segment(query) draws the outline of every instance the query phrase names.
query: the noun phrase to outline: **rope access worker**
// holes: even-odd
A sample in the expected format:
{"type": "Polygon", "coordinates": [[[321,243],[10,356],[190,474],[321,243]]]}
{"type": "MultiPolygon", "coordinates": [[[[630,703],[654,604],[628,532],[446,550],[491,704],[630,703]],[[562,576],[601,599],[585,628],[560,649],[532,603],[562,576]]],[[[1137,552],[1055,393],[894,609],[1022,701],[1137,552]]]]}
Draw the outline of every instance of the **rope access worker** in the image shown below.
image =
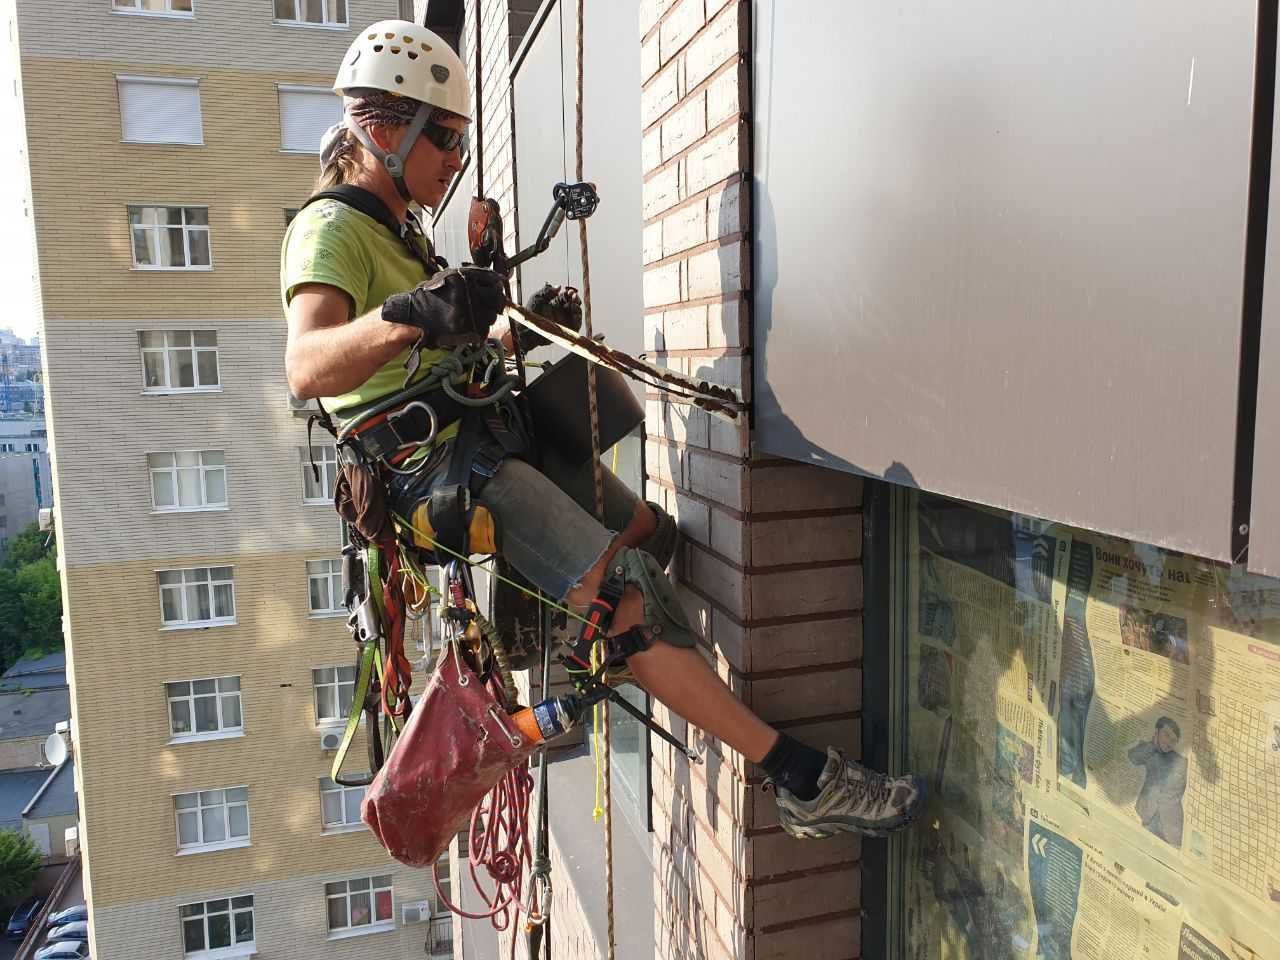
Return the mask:
{"type": "MultiPolygon", "coordinates": [[[[461,148],[472,110],[464,64],[442,39],[413,22],[386,20],[362,31],[343,58],[333,89],[344,98],[344,123],[325,137],[319,188],[344,194],[311,200],[294,218],[283,242],[281,284],[288,323],[286,370],[290,391],[300,399],[317,399],[340,429],[357,422],[376,402],[404,389],[407,369],[419,376],[460,343],[484,341],[504,305],[503,277],[480,267],[447,268],[433,254],[408,209],[410,202],[435,209],[462,165],[461,148]],[[409,362],[415,348],[421,348],[418,367],[409,362]]],[[[377,470],[388,502],[399,515],[431,516],[437,531],[450,525],[450,515],[484,506],[493,516],[496,552],[538,589],[575,609],[586,610],[611,575],[620,577],[621,596],[607,634],[633,637],[634,650],[625,663],[634,681],[681,716],[762,766],[773,786],[783,828],[794,837],[821,838],[843,831],[881,836],[910,822],[922,799],[924,780],[915,776],[893,778],[867,769],[830,747],[823,753],[769,727],[737,698],[695,649],[695,634],[664,570],[675,549],[674,522],[659,508],[640,499],[607,471],[605,524],[525,457],[524,426],[508,415],[496,424],[458,406],[439,388],[418,397],[432,408],[432,438],[396,471],[377,470]],[[475,500],[456,496],[459,484],[469,488],[475,500]]]]}

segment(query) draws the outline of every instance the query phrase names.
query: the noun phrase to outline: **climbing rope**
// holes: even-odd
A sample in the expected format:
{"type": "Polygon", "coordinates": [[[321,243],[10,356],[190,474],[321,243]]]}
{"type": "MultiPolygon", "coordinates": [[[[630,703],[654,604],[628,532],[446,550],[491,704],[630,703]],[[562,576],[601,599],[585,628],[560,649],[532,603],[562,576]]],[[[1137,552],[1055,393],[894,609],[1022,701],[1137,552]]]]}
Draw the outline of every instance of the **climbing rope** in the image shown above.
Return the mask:
{"type": "MultiPolygon", "coordinates": [[[[607,919],[607,960],[615,960],[616,954],[612,831],[610,709],[607,701],[600,705],[600,725],[603,729],[603,754],[604,758],[603,793],[604,852],[607,919]]],[[[582,182],[584,178],[584,0],[577,0],[576,45],[576,134],[575,181],[582,182]]],[[[588,363],[587,368],[588,403],[591,428],[593,473],[597,519],[604,522],[603,466],[601,460],[596,365],[588,363]]],[[[588,340],[593,339],[587,217],[578,220],[582,283],[584,334],[588,340]]]]}

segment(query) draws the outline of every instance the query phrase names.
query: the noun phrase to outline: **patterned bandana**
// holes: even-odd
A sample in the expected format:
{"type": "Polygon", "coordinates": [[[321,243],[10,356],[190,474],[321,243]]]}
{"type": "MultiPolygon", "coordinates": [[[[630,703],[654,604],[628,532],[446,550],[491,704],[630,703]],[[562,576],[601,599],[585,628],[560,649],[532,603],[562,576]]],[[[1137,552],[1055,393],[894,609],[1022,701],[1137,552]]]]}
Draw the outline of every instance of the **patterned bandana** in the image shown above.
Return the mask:
{"type": "MultiPolygon", "coordinates": [[[[420,105],[419,101],[383,91],[371,90],[358,92],[358,96],[344,98],[346,113],[354,122],[365,128],[371,125],[393,126],[404,126],[412,121],[420,105]]],[[[436,110],[432,111],[433,118],[436,110]]]]}

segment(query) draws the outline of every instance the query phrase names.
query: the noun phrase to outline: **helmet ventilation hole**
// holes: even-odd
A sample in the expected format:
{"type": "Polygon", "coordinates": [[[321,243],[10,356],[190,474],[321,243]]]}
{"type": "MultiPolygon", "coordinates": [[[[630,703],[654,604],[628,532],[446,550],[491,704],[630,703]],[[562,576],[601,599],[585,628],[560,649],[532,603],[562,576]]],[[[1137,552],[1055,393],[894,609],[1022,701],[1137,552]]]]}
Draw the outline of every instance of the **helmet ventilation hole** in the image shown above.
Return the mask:
{"type": "Polygon", "coordinates": [[[382,44],[376,44],[372,47],[375,53],[381,53],[384,48],[382,44]]]}
{"type": "Polygon", "coordinates": [[[414,42],[413,38],[408,36],[404,36],[403,41],[407,44],[411,44],[414,42]]]}
{"type": "Polygon", "coordinates": [[[410,60],[415,60],[418,58],[419,54],[414,51],[410,50],[406,51],[407,55],[410,60]]]}
{"type": "Polygon", "coordinates": [[[371,40],[376,39],[377,35],[376,33],[371,33],[367,35],[367,39],[371,40]]]}
{"type": "Polygon", "coordinates": [[[395,80],[396,84],[403,84],[404,80],[402,75],[396,75],[395,80]]]}
{"type": "Polygon", "coordinates": [[[393,33],[387,33],[383,36],[388,40],[394,40],[396,35],[393,33]]]}
{"type": "Polygon", "coordinates": [[[430,45],[424,42],[425,43],[421,43],[421,47],[424,52],[431,52],[432,48],[430,45]]]}
{"type": "Polygon", "coordinates": [[[390,47],[391,53],[398,54],[401,52],[401,48],[398,46],[394,46],[390,47]]]}

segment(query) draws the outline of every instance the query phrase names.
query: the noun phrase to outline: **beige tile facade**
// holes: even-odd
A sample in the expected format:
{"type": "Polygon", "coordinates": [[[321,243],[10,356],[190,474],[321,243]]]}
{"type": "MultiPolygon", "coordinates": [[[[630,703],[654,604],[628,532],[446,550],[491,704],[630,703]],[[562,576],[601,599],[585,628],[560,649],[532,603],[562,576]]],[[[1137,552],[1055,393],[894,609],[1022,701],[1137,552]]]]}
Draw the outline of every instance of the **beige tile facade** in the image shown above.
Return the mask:
{"type": "MultiPolygon", "coordinates": [[[[343,618],[310,616],[306,561],[338,556],[339,525],[330,505],[304,503],[299,447],[307,443],[305,422],[289,412],[283,369],[285,333],[276,285],[285,208],[301,205],[317,172],[316,155],[281,151],[278,84],[326,87],[354,31],[274,24],[270,0],[196,0],[191,19],[113,13],[111,0],[84,0],[60,5],[11,0],[2,10],[16,20],[36,234],[73,712],[86,891],[92,910],[95,957],[182,958],[180,903],[252,893],[258,954],[273,958],[349,957],[372,948],[390,958],[429,955],[431,927],[402,922],[402,906],[432,898],[430,875],[396,866],[366,832],[325,833],[318,790],[333,755],[321,750],[310,670],[352,662],[343,618]],[[123,74],[198,80],[204,135],[203,146],[123,143],[116,79],[123,74]],[[130,203],[208,206],[212,270],[163,272],[133,270],[126,208],[130,203]],[[220,380],[217,391],[168,395],[144,393],[138,332],[175,329],[216,331],[220,380]],[[153,509],[146,453],[195,448],[225,452],[228,507],[206,512],[159,513],[153,509]],[[242,736],[171,744],[165,682],[219,676],[241,677],[242,736]],[[179,855],[172,794],[239,786],[248,787],[250,844],[232,849],[179,855]],[[157,570],[230,565],[236,590],[234,623],[195,629],[164,629],[161,620],[157,570]],[[344,939],[328,937],[324,883],[383,873],[394,877],[394,931],[344,939]]],[[[347,0],[353,25],[399,16],[399,0],[347,0]]],[[[356,744],[349,768],[363,766],[364,746],[356,744]]]]}

